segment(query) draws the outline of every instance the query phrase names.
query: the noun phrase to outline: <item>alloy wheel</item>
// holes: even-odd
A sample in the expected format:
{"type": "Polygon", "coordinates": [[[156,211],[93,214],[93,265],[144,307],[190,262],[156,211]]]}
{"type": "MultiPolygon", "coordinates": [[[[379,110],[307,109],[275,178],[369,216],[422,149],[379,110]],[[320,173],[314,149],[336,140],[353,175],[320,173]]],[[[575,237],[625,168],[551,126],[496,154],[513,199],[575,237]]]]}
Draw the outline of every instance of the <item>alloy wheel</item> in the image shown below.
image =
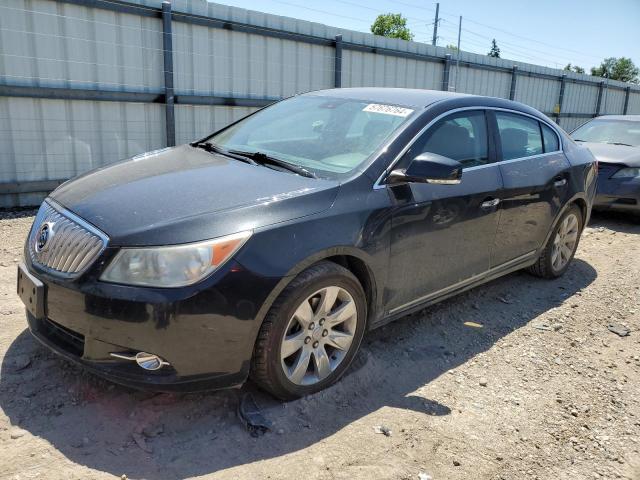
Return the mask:
{"type": "Polygon", "coordinates": [[[282,340],[280,350],[281,364],[286,377],[295,385],[312,385],[325,379],[340,365],[349,351],[356,332],[358,314],[355,301],[348,291],[338,286],[329,286],[319,290],[304,300],[297,308],[289,321],[282,340]]]}
{"type": "Polygon", "coordinates": [[[579,222],[577,217],[574,213],[570,213],[563,220],[557,232],[553,243],[551,263],[553,268],[556,272],[562,270],[570,260],[577,245],[578,237],[579,222]]]}

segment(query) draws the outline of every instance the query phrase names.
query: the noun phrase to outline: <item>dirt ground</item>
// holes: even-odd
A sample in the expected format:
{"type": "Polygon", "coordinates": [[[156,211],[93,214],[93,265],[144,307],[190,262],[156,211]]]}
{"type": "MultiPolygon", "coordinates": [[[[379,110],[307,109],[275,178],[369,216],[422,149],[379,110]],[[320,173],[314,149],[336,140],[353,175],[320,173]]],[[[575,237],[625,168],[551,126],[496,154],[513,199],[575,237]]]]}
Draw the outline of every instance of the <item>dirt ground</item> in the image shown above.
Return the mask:
{"type": "Polygon", "coordinates": [[[583,236],[576,259],[564,278],[547,282],[522,273],[512,274],[369,334],[353,369],[339,384],[319,394],[291,403],[280,403],[249,385],[237,390],[191,395],[148,394],[122,388],[88,375],[41,348],[26,330],[23,308],[14,291],[16,271],[33,212],[0,213],[0,478],[94,479],[115,478],[181,479],[189,477],[259,479],[552,479],[615,478],[640,479],[640,226],[620,216],[595,216],[583,236]],[[251,391],[266,416],[276,424],[272,432],[252,438],[235,415],[240,393],[251,391]],[[610,322],[625,325],[632,331],[623,338],[607,329],[610,322]],[[390,437],[375,431],[380,425],[391,430],[390,437]]]}

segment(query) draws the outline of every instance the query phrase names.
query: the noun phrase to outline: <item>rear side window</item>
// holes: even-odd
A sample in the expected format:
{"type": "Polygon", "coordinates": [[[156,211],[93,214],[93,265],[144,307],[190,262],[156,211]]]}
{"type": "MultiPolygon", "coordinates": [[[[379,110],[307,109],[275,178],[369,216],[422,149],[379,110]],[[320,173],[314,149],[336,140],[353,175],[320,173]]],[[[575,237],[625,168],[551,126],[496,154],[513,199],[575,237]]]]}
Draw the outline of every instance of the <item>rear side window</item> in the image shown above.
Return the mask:
{"type": "Polygon", "coordinates": [[[466,111],[450,115],[440,120],[419,138],[405,155],[403,163],[407,164],[414,158],[423,153],[435,153],[461,162],[464,168],[485,164],[489,162],[486,119],[484,111],[466,111]]]}
{"type": "Polygon", "coordinates": [[[532,118],[516,114],[500,112],[496,112],[496,118],[501,140],[503,160],[507,160],[543,154],[543,149],[542,138],[538,121],[532,118]]]}
{"type": "Polygon", "coordinates": [[[544,145],[544,149],[545,153],[558,151],[560,149],[557,135],[551,128],[544,124],[540,123],[542,130],[544,145]]]}

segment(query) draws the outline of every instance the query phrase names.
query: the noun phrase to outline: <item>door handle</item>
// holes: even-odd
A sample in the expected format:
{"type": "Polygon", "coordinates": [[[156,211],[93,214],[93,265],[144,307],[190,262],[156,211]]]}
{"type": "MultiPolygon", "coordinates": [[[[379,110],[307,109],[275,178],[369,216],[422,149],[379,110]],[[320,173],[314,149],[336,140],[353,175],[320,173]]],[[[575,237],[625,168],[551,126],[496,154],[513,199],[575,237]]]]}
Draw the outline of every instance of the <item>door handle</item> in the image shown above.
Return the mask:
{"type": "Polygon", "coordinates": [[[500,199],[496,198],[488,200],[487,200],[483,202],[482,201],[481,208],[486,209],[492,208],[497,206],[500,202],[500,199]]]}
{"type": "Polygon", "coordinates": [[[567,183],[566,177],[561,179],[556,179],[554,182],[554,186],[557,187],[561,187],[566,185],[567,183]]]}

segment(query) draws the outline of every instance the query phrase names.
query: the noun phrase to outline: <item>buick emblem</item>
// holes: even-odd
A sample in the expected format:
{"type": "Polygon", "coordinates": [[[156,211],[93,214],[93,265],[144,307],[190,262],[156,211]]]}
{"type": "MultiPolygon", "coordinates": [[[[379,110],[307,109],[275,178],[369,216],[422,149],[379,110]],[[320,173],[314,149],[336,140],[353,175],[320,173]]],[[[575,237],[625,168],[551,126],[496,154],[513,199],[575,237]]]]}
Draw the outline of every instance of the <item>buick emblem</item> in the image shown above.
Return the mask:
{"type": "Polygon", "coordinates": [[[39,230],[36,240],[36,251],[39,252],[45,250],[47,246],[49,241],[52,237],[54,232],[53,231],[53,224],[48,222],[42,225],[39,230]]]}

